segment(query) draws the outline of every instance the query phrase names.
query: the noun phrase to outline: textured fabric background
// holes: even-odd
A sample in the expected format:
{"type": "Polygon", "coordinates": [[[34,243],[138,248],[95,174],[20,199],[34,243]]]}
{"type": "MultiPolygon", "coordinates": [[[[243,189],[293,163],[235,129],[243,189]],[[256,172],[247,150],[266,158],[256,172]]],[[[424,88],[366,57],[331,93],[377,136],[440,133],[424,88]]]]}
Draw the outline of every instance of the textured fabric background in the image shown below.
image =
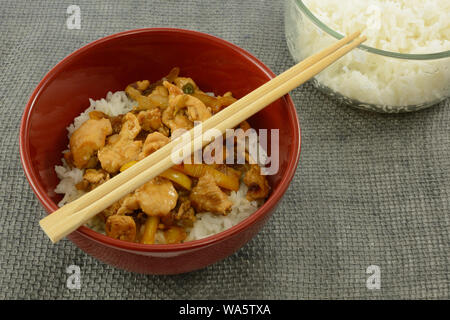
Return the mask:
{"type": "Polygon", "coordinates": [[[303,138],[301,160],[295,177],[278,210],[257,237],[232,256],[203,270],[176,276],[145,276],[118,270],[89,257],[67,240],[53,246],[39,228],[38,222],[45,214],[26,181],[20,164],[18,134],[21,114],[31,92],[48,70],[71,52],[98,38],[127,29],[147,27],[180,27],[206,32],[233,42],[257,56],[277,74],[294,64],[285,45],[283,25],[283,1],[263,0],[199,1],[190,0],[126,1],[1,1],[0,5],[0,180],[0,298],[63,298],[94,298],[181,299],[186,298],[225,299],[244,298],[261,299],[348,298],[380,299],[393,298],[449,298],[450,116],[450,100],[421,112],[399,115],[381,115],[357,110],[339,105],[307,84],[292,93],[299,115],[303,138]],[[65,25],[67,7],[72,4],[81,6],[82,30],[68,30],[65,25]],[[81,266],[82,289],[72,291],[66,288],[66,268],[72,264],[81,266]],[[366,268],[373,264],[381,268],[381,290],[366,289],[366,268]]]}

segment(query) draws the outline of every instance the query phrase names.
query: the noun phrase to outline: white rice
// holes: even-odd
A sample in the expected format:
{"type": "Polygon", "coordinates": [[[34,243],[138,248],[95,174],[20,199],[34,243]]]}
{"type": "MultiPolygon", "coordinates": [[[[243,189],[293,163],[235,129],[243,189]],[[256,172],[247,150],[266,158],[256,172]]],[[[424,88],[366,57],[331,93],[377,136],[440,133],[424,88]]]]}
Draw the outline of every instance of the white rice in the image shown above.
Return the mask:
{"type": "MultiPolygon", "coordinates": [[[[432,53],[450,50],[450,0],[373,0],[369,1],[351,0],[304,0],[305,5],[325,24],[342,34],[348,34],[360,29],[367,37],[366,45],[380,49],[400,53],[417,54],[432,53]]],[[[450,95],[450,64],[448,58],[433,60],[410,60],[390,58],[360,50],[354,50],[317,75],[315,84],[327,88],[344,96],[364,103],[390,107],[394,111],[399,107],[423,105],[438,101],[450,95]]],[[[289,0],[286,7],[287,17],[286,28],[288,43],[295,60],[300,61],[337,41],[307,19],[296,9],[297,1],[289,0]]]]}
{"type": "Polygon", "coordinates": [[[56,188],[54,189],[55,193],[64,194],[63,198],[58,204],[59,207],[61,207],[67,203],[71,202],[79,197],[85,193],[79,190],[74,186],[83,180],[84,171],[77,168],[72,169],[69,167],[64,159],[62,159],[63,165],[61,166],[55,166],[55,171],[60,181],[56,188]]]}
{"type": "Polygon", "coordinates": [[[102,99],[98,100],[89,99],[91,105],[84,112],[74,119],[74,121],[67,129],[69,133],[68,136],[70,137],[74,131],[80,127],[82,123],[83,123],[89,119],[89,113],[93,111],[99,111],[104,113],[110,116],[115,116],[126,113],[132,110],[132,109],[135,104],[133,100],[129,99],[124,91],[119,91],[114,93],[110,92],[107,93],[106,99],[102,99]]]}
{"type": "MultiPolygon", "coordinates": [[[[224,216],[208,212],[197,214],[193,227],[187,230],[188,235],[185,241],[190,241],[204,238],[223,231],[239,223],[256,211],[263,202],[255,201],[249,201],[246,199],[247,187],[242,181],[238,191],[232,191],[229,197],[233,204],[231,211],[228,215],[224,216]]],[[[90,106],[67,127],[68,133],[68,137],[86,121],[89,119],[89,113],[95,110],[100,111],[110,116],[115,116],[131,111],[136,102],[128,98],[124,91],[119,91],[114,93],[108,92],[106,99],[94,100],[90,98],[90,106]]],[[[63,166],[55,166],[55,171],[60,181],[54,191],[59,194],[65,195],[58,205],[60,207],[82,196],[85,192],[76,189],[75,185],[83,180],[84,171],[77,168],[70,168],[64,159],[62,159],[63,166]]],[[[96,231],[104,234],[104,222],[99,217],[94,217],[85,225],[96,231]]],[[[155,243],[164,243],[164,237],[162,231],[157,232],[155,243]]]]}

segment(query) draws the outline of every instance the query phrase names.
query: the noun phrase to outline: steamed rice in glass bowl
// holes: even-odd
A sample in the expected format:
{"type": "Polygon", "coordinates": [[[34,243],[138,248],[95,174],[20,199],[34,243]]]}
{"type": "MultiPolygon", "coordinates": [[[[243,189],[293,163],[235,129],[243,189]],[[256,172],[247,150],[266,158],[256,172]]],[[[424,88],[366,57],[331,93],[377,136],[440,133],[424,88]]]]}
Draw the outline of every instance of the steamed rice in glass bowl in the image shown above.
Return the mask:
{"type": "Polygon", "coordinates": [[[385,0],[367,1],[345,0],[341,1],[333,0],[285,0],[285,30],[288,47],[293,58],[297,62],[321,50],[346,35],[358,30],[367,36],[367,41],[357,49],[352,51],[312,79],[315,86],[338,100],[350,105],[369,110],[392,113],[414,111],[434,105],[450,96],[450,2],[446,0],[415,1],[405,0],[389,1],[385,0]]]}

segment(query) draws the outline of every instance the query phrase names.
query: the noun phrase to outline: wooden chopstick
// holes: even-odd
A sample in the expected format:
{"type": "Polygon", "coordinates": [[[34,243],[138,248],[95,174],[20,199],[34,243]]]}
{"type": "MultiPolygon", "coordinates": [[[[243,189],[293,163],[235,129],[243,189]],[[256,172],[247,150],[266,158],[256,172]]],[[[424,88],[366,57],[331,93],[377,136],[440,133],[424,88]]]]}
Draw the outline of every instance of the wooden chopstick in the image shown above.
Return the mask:
{"type": "MultiPolygon", "coordinates": [[[[273,79],[256,89],[237,101],[220,112],[221,116],[226,117],[230,117],[252,101],[261,97],[274,88],[280,83],[284,82],[305,69],[315,62],[335,51],[347,43],[359,36],[360,32],[356,32],[338,41],[331,46],[312,56],[302,61],[289,69],[277,77],[273,79]]],[[[82,197],[66,205],[45,218],[41,222],[41,226],[45,227],[60,219],[64,213],[70,214],[72,210],[82,209],[85,203],[81,203],[81,199],[87,203],[95,201],[112,191],[111,185],[103,184],[82,197]],[[58,215],[54,214],[58,211],[58,215]]],[[[110,180],[115,180],[116,185],[122,184],[143,171],[146,168],[150,166],[150,163],[155,163],[166,157],[173,147],[168,145],[166,148],[162,148],[119,175],[110,180]]],[[[203,130],[206,131],[216,126],[219,122],[219,117],[212,117],[202,123],[203,130]]],[[[193,129],[189,131],[189,135],[193,136],[193,129]]]]}
{"type": "MultiPolygon", "coordinates": [[[[194,138],[194,128],[178,138],[174,140],[128,169],[74,201],[57,210],[40,221],[40,226],[54,243],[75,230],[97,214],[136,189],[173,165],[171,154],[179,144],[181,139],[191,142],[191,153],[210,142],[203,140],[203,135],[194,138]]],[[[304,60],[234,103],[202,123],[204,133],[213,128],[217,129],[223,133],[226,129],[235,127],[240,123],[290,91],[308,80],[367,39],[358,35],[361,33],[357,32],[342,39],[319,53],[304,60]]]]}

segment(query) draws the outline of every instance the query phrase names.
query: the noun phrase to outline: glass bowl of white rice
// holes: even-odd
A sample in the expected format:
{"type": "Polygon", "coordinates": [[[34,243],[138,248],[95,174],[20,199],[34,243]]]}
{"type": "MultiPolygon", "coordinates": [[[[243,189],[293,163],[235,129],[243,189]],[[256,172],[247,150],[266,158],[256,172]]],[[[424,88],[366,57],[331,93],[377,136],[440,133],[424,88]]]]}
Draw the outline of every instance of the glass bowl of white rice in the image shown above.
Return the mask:
{"type": "Polygon", "coordinates": [[[345,35],[360,30],[368,39],[365,44],[354,50],[323,71],[312,80],[316,87],[343,103],[360,108],[379,112],[394,113],[416,111],[436,104],[450,97],[450,0],[374,0],[370,1],[348,0],[285,0],[285,30],[288,47],[293,59],[298,62],[328,46],[345,35]]]}

